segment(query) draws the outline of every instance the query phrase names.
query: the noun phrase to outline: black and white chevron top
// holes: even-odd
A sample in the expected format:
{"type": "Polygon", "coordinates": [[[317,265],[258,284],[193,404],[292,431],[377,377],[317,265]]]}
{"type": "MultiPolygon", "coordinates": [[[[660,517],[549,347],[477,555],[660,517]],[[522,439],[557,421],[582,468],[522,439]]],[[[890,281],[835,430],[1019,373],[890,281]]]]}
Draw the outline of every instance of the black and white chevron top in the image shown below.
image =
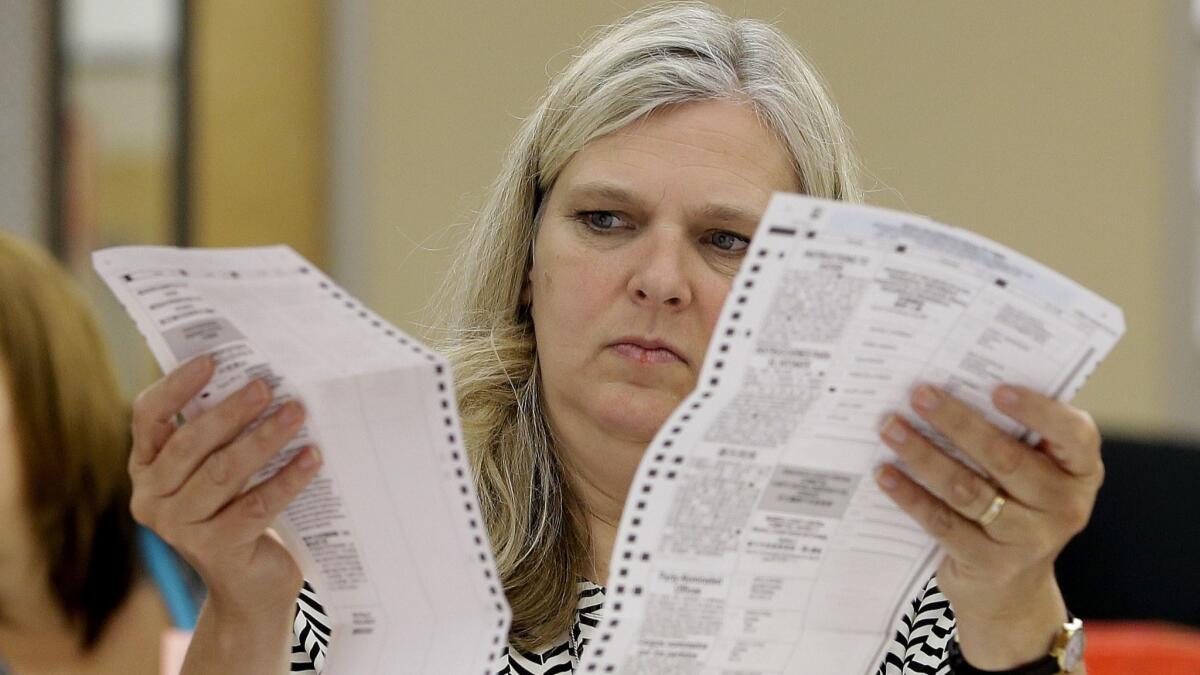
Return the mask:
{"type": "MultiPolygon", "coordinates": [[[[931,578],[919,595],[913,599],[897,627],[884,661],[877,670],[877,675],[949,675],[949,666],[945,658],[945,648],[955,626],[954,616],[948,602],[936,586],[936,578],[931,578]]],[[[496,675],[567,675],[575,672],[583,649],[590,641],[598,625],[605,596],[604,588],[585,580],[578,584],[579,597],[575,622],[570,632],[554,645],[540,652],[526,652],[506,647],[496,675]]],[[[329,622],[311,586],[306,583],[298,599],[294,621],[294,642],[292,648],[291,671],[322,671],[330,633],[329,622]]]]}

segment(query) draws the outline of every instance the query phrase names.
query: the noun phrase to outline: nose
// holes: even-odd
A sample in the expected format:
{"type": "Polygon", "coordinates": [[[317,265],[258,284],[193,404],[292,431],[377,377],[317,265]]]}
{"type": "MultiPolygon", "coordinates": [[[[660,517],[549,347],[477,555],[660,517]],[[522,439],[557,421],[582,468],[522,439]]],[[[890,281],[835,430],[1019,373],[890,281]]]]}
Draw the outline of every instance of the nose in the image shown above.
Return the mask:
{"type": "Polygon", "coordinates": [[[686,307],[692,302],[692,285],[687,274],[687,246],[682,237],[671,233],[663,232],[648,238],[646,249],[637,256],[635,267],[628,284],[628,291],[635,304],[652,308],[665,307],[676,310],[686,307]]]}

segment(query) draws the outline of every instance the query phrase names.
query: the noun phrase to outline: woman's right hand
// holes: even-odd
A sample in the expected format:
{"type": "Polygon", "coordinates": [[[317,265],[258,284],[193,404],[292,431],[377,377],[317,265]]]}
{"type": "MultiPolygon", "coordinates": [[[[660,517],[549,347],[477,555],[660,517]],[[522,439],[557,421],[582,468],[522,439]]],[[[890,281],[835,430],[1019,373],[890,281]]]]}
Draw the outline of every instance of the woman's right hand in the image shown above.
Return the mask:
{"type": "Polygon", "coordinates": [[[304,414],[297,402],[287,403],[242,439],[237,436],[271,405],[271,389],[264,381],[256,380],[201,415],[176,428],[175,419],[186,403],[199,393],[213,375],[214,361],[206,356],[192,360],[142,391],[133,405],[133,445],[128,467],[133,486],[131,510],[135,519],[157,533],[187,560],[205,581],[208,589],[207,611],[214,611],[235,623],[289,619],[303,579],[297,563],[268,528],[273,520],[316,474],[321,462],[315,448],[307,447],[270,479],[243,493],[250,478],[274,457],[302,427],[304,414]]]}

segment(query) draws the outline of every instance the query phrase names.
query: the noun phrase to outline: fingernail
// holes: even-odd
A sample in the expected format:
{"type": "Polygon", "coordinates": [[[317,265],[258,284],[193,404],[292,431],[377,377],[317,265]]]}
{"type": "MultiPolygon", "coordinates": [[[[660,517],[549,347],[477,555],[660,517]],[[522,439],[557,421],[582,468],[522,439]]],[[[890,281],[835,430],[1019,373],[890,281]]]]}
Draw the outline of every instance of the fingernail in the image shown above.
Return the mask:
{"type": "Polygon", "coordinates": [[[283,407],[280,413],[279,420],[284,426],[289,426],[299,421],[302,416],[302,410],[298,403],[292,402],[288,402],[283,407]]]}
{"type": "Polygon", "coordinates": [[[892,416],[885,425],[884,430],[885,436],[892,442],[896,444],[901,444],[905,443],[908,437],[907,431],[896,417],[892,416]]]}
{"type": "Polygon", "coordinates": [[[915,391],[913,397],[914,406],[919,409],[926,412],[932,412],[936,410],[940,404],[941,400],[940,394],[931,385],[920,385],[915,391]]]}
{"type": "Polygon", "coordinates": [[[244,394],[246,402],[251,405],[259,405],[266,402],[270,395],[270,389],[263,380],[255,380],[245,387],[244,394]]]}
{"type": "Polygon", "coordinates": [[[1000,386],[995,393],[995,400],[998,406],[1002,408],[1009,409],[1015,408],[1020,398],[1019,394],[1014,388],[1007,386],[1000,386]]]}
{"type": "Polygon", "coordinates": [[[305,469],[310,469],[320,464],[321,460],[321,456],[316,447],[310,446],[301,454],[297,461],[300,468],[305,469]]]}
{"type": "Polygon", "coordinates": [[[212,362],[212,357],[206,354],[195,357],[187,362],[182,368],[185,376],[190,378],[194,377],[198,377],[203,373],[207,372],[212,362]]]}
{"type": "Polygon", "coordinates": [[[878,484],[885,490],[890,491],[894,489],[898,486],[898,481],[896,477],[886,465],[880,465],[875,470],[875,477],[878,484]]]}

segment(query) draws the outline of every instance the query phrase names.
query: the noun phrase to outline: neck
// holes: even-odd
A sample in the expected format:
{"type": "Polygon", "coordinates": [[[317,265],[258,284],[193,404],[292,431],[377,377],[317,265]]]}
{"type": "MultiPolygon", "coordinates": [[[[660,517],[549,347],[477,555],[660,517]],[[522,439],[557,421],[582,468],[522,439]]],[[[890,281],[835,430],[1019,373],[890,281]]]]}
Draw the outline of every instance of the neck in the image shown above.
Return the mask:
{"type": "Polygon", "coordinates": [[[610,561],[625,501],[636,470],[649,439],[616,439],[603,433],[580,438],[564,434],[560,442],[561,456],[565,458],[572,488],[583,505],[589,530],[590,548],[588,568],[579,571],[584,577],[597,584],[607,585],[610,561]]]}
{"type": "Polygon", "coordinates": [[[93,649],[85,651],[81,646],[78,628],[68,622],[48,592],[6,596],[4,600],[5,620],[0,626],[0,659],[14,675],[104,675],[112,674],[155,675],[159,672],[159,639],[170,623],[156,588],[148,581],[137,584],[110,620],[93,649]]]}

